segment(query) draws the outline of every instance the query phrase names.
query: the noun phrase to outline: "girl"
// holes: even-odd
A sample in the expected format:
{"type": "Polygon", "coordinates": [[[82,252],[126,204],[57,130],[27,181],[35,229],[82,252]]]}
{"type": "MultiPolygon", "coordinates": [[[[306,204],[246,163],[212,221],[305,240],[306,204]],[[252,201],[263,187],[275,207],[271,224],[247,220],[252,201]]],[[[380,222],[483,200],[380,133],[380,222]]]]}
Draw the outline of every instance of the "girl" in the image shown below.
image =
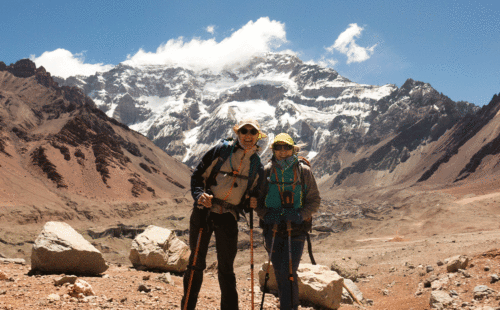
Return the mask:
{"type": "Polygon", "coordinates": [[[299,301],[299,296],[297,278],[297,272],[303,251],[307,231],[312,227],[312,214],[318,210],[321,200],[315,179],[308,164],[305,160],[299,159],[298,154],[300,147],[296,145],[290,135],[281,132],[275,138],[272,145],[273,155],[271,161],[264,168],[265,179],[261,186],[261,193],[256,211],[261,220],[260,224],[262,228],[268,252],[272,251],[272,263],[277,281],[280,301],[280,309],[286,310],[291,309],[298,309],[299,301]],[[276,224],[277,230],[273,241],[273,228],[276,224]],[[290,268],[290,255],[291,257],[291,271],[290,268]]]}

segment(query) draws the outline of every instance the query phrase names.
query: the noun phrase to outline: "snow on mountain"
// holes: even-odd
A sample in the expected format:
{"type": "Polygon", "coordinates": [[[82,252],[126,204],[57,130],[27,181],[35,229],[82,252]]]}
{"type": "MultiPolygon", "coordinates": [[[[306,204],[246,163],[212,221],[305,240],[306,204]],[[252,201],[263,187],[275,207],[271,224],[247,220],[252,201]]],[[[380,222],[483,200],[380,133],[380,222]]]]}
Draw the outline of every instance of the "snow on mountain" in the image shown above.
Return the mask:
{"type": "Polygon", "coordinates": [[[328,156],[319,161],[319,173],[336,173],[344,167],[334,164],[339,157],[339,146],[355,153],[357,148],[378,143],[382,138],[398,132],[401,128],[437,112],[442,114],[432,120],[430,126],[437,125],[443,117],[449,117],[447,128],[454,119],[474,110],[474,106],[467,103],[457,104],[439,94],[428,84],[409,79],[400,89],[392,84],[378,86],[355,83],[339,75],[335,70],[305,63],[295,56],[269,53],[261,57],[256,57],[249,63],[241,67],[217,73],[207,71],[197,72],[183,68],[156,65],[134,67],[121,64],[109,71],[85,78],[73,77],[57,80],[61,85],[80,86],[105,113],[144,135],[169,154],[191,166],[197,163],[202,154],[221,139],[232,135],[231,127],[240,119],[250,117],[257,119],[265,132],[269,134],[268,143],[278,132],[287,131],[300,143],[305,143],[308,158],[328,156]],[[337,153],[325,152],[326,148],[337,153]]]}

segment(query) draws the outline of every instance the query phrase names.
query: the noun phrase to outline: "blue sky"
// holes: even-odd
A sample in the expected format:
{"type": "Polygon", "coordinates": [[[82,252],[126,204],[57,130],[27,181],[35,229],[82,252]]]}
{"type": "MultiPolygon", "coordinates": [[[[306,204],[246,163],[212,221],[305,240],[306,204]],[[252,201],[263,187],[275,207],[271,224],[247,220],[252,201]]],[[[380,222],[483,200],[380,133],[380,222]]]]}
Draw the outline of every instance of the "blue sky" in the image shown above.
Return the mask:
{"type": "Polygon", "coordinates": [[[328,66],[355,82],[375,85],[392,84],[400,86],[409,78],[429,83],[438,91],[455,100],[469,101],[481,106],[488,103],[494,94],[500,94],[500,1],[467,0],[375,1],[354,0],[350,1],[271,1],[181,1],[174,0],[152,1],[129,0],[113,1],[100,0],[48,1],[19,0],[3,2],[1,6],[2,16],[0,20],[0,60],[8,65],[22,58],[32,58],[38,66],[42,65],[54,75],[90,74],[96,71],[108,70],[121,62],[132,64],[163,63],[185,65],[194,69],[205,66],[213,70],[243,62],[254,55],[270,51],[287,51],[295,54],[304,61],[309,61],[328,66]]]}

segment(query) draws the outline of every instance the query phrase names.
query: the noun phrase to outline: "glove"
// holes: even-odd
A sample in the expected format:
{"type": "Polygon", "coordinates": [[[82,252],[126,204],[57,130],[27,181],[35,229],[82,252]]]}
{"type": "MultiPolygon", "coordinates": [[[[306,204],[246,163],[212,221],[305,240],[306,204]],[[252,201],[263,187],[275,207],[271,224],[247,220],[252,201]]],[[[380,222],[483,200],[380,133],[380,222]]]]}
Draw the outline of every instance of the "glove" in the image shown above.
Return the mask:
{"type": "Polygon", "coordinates": [[[280,212],[269,210],[264,216],[263,220],[265,224],[272,225],[276,223],[279,223],[281,215],[280,216],[280,212]]]}
{"type": "Polygon", "coordinates": [[[303,222],[303,218],[301,214],[294,212],[295,213],[291,213],[285,214],[284,219],[285,222],[287,222],[289,221],[295,224],[300,224],[303,222]]]}

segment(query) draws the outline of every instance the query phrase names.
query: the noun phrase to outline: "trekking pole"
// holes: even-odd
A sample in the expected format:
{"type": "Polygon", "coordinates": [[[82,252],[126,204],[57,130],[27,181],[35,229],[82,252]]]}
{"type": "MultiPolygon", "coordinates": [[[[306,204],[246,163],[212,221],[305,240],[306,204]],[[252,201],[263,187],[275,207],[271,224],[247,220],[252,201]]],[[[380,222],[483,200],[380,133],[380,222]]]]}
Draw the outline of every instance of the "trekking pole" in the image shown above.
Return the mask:
{"type": "Polygon", "coordinates": [[[292,256],[291,237],[291,232],[292,230],[291,225],[291,221],[288,221],[287,224],[288,237],[289,257],[289,278],[290,282],[291,302],[291,309],[293,309],[293,300],[294,302],[293,293],[293,284],[294,280],[293,275],[292,260],[292,256]]]}
{"type": "Polygon", "coordinates": [[[189,301],[189,297],[193,279],[195,267],[196,265],[199,248],[204,226],[205,226],[207,220],[206,217],[208,213],[209,208],[204,208],[202,211],[202,218],[197,239],[197,242],[193,259],[193,262],[191,267],[191,271],[186,294],[185,299],[183,310],[187,310],[188,303],[189,301]]]}
{"type": "Polygon", "coordinates": [[[251,265],[250,263],[251,271],[251,309],[254,310],[254,267],[253,238],[253,209],[250,209],[250,255],[251,265]]]}
{"type": "Polygon", "coordinates": [[[271,262],[272,255],[274,244],[276,233],[277,233],[278,225],[279,224],[275,223],[272,230],[273,232],[272,238],[270,251],[269,252],[269,256],[268,265],[266,271],[265,279],[264,283],[263,292],[260,310],[263,310],[263,306],[265,297],[267,283],[269,279],[269,275],[271,262]]]}

